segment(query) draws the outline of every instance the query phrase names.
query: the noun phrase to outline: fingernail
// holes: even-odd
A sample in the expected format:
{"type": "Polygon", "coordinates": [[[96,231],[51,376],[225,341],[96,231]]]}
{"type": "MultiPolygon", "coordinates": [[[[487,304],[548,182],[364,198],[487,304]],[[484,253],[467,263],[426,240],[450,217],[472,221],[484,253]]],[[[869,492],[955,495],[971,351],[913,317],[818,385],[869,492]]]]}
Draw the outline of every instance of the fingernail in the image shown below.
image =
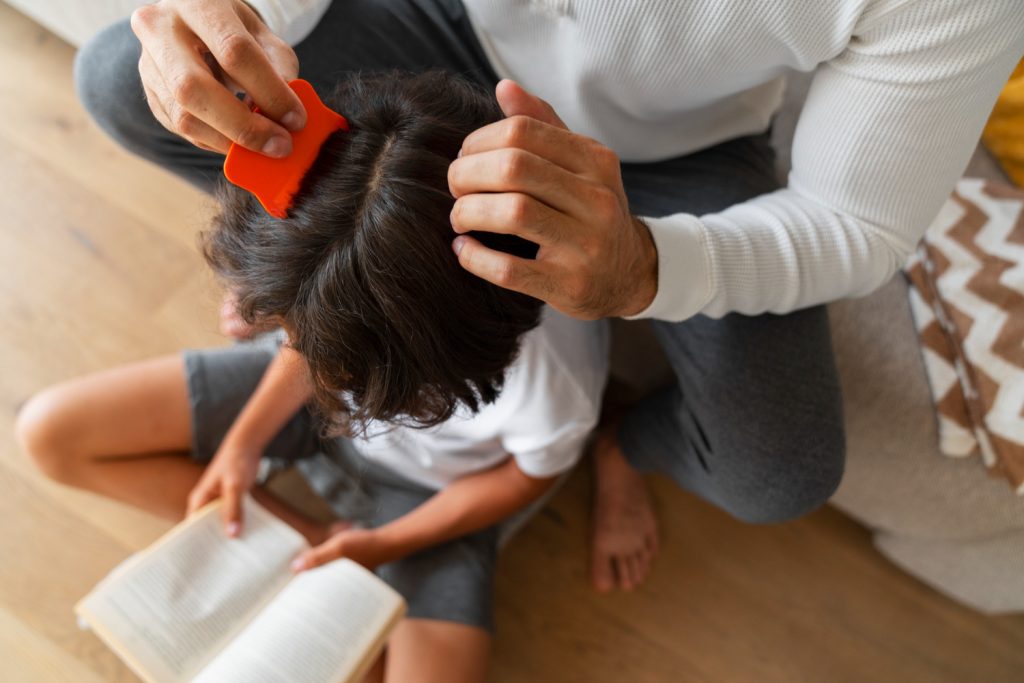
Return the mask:
{"type": "Polygon", "coordinates": [[[301,556],[292,561],[290,566],[292,571],[297,572],[303,570],[305,567],[305,561],[301,556]]]}
{"type": "Polygon", "coordinates": [[[458,256],[463,248],[465,243],[465,238],[461,236],[454,239],[452,243],[452,247],[454,252],[458,256]]]}
{"type": "Polygon", "coordinates": [[[291,142],[282,136],[273,136],[266,142],[261,151],[264,154],[271,157],[283,157],[290,153],[291,142]]]}
{"type": "Polygon", "coordinates": [[[281,124],[288,129],[292,131],[297,131],[304,127],[304,118],[301,112],[297,110],[293,110],[284,115],[281,120],[281,124]]]}
{"type": "Polygon", "coordinates": [[[240,524],[236,521],[228,523],[226,528],[228,536],[233,537],[238,537],[240,530],[240,524]]]}

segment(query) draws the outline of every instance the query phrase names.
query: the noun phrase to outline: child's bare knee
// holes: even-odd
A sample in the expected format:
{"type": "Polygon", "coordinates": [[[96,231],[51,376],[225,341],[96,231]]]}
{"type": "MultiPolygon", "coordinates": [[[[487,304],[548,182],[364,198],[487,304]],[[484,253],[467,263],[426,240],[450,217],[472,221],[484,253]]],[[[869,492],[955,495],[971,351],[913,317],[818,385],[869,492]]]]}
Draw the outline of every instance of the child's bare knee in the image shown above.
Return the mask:
{"type": "Polygon", "coordinates": [[[18,414],[15,429],[17,439],[24,453],[28,455],[41,472],[47,476],[58,481],[67,482],[73,479],[74,459],[71,451],[71,440],[67,435],[66,419],[67,413],[66,406],[59,389],[48,389],[34,396],[22,407],[18,414]]]}

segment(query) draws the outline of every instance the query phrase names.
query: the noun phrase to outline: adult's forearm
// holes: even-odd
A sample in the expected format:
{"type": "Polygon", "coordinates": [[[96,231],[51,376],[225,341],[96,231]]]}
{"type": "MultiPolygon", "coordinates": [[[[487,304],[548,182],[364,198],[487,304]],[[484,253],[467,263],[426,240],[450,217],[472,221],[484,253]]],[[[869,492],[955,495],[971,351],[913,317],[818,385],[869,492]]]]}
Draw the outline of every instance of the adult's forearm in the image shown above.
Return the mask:
{"type": "Polygon", "coordinates": [[[1008,2],[942,4],[911,1],[888,13],[865,21],[847,48],[815,73],[794,137],[789,188],[752,199],[721,212],[702,216],[682,215],[646,220],[659,251],[659,287],[654,302],[638,316],[680,321],[699,312],[718,317],[732,311],[750,314],[783,313],[849,296],[864,295],[886,282],[905,260],[942,205],[969,160],[995,98],[1020,57],[1024,5],[1008,2]]]}
{"type": "Polygon", "coordinates": [[[658,293],[649,308],[633,317],[680,321],[700,313],[717,318],[730,312],[754,315],[769,312],[780,314],[850,296],[866,294],[885,283],[906,260],[924,226],[903,232],[886,230],[832,210],[802,196],[794,189],[784,189],[727,209],[721,213],[700,217],[683,214],[646,220],[658,249],[658,293]]]}

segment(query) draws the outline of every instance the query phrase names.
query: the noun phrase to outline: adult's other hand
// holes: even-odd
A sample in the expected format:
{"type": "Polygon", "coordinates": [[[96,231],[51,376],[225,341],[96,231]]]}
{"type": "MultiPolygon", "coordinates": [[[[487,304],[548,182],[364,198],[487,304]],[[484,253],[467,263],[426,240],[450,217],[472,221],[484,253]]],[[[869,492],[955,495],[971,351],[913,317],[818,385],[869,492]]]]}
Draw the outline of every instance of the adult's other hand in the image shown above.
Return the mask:
{"type": "Polygon", "coordinates": [[[449,166],[449,189],[456,199],[451,218],[454,231],[461,234],[452,243],[463,268],[494,284],[541,299],[570,316],[586,319],[631,315],[641,312],[654,299],[657,289],[657,251],[647,226],[629,212],[616,153],[595,140],[569,131],[550,105],[507,79],[497,85],[497,99],[507,118],[474,131],[464,140],[461,156],[449,166]],[[466,234],[471,231],[514,234],[540,245],[535,259],[526,259],[490,249],[466,234]]]}
{"type": "Polygon", "coordinates": [[[286,82],[298,75],[298,60],[293,50],[267,27],[250,7],[240,0],[162,0],[138,9],[131,16],[131,25],[142,46],[139,70],[149,106],[164,127],[204,149],[226,153],[233,141],[247,148],[275,157],[285,156],[291,152],[290,130],[299,130],[305,125],[306,113],[301,103],[286,82]],[[235,96],[236,88],[248,94],[244,103],[235,96]],[[246,102],[257,105],[262,113],[254,113],[246,102]]]}

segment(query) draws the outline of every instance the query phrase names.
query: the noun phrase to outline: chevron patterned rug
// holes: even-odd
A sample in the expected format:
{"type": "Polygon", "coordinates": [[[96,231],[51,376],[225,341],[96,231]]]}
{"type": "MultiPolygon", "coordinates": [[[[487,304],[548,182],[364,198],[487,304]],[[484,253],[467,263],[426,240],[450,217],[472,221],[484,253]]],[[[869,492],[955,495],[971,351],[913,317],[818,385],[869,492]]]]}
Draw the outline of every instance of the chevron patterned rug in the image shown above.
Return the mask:
{"type": "Polygon", "coordinates": [[[973,179],[961,180],[904,270],[910,281],[910,300],[939,423],[940,448],[947,456],[979,458],[993,475],[1006,477],[1018,494],[1024,494],[1024,192],[1002,184],[973,179]]]}

